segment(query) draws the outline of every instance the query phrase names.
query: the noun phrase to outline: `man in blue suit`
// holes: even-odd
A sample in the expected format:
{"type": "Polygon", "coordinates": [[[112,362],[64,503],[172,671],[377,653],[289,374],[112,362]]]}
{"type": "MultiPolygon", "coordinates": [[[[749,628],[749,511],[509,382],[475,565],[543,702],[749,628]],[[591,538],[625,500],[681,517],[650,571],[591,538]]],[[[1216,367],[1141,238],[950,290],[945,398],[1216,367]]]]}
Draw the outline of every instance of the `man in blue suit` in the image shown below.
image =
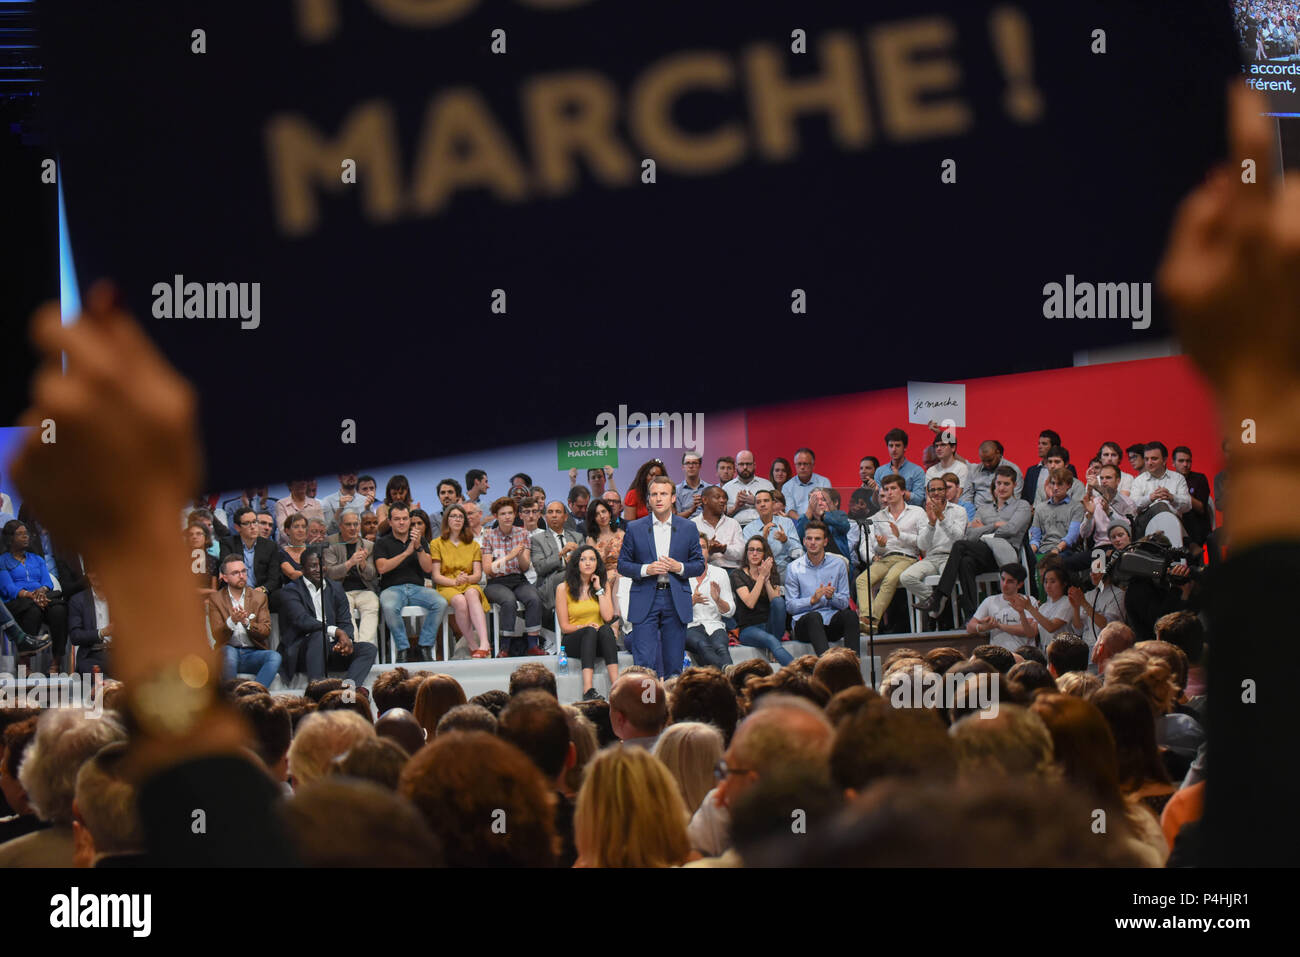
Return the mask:
{"type": "Polygon", "coordinates": [[[365,683],[377,654],[376,645],[353,641],[354,626],[350,609],[342,588],[338,583],[322,577],[319,551],[313,548],[304,552],[302,560],[303,577],[283,587],[280,611],[282,639],[280,651],[282,657],[281,674],[287,684],[305,661],[308,678],[312,681],[325,678],[327,666],[346,667],[348,676],[358,688],[365,683]]]}
{"type": "Polygon", "coordinates": [[[705,561],[699,542],[699,530],[693,522],[675,515],[676,488],[673,482],[664,475],[650,480],[647,496],[651,515],[631,522],[627,527],[618,563],[619,573],[631,581],[627,618],[633,629],[630,636],[634,663],[653,669],[662,679],[680,673],[685,653],[686,626],[692,619],[692,601],[689,580],[703,573],[705,561]]]}

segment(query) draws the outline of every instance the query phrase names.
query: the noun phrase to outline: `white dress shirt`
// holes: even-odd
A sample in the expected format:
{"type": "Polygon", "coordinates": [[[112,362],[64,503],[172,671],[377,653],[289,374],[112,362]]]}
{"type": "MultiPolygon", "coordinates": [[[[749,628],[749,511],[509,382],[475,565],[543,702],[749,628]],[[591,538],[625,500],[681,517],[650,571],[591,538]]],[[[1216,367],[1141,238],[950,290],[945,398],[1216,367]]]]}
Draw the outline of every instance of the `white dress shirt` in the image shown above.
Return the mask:
{"type": "MultiPolygon", "coordinates": [[[[657,553],[656,557],[661,559],[669,556],[672,531],[672,515],[665,521],[660,521],[651,514],[652,531],[657,553]]],[[[647,577],[649,563],[642,565],[641,572],[642,577],[647,577]]],[[[667,574],[662,574],[656,580],[660,582],[666,582],[670,579],[667,574]]]]}
{"type": "Polygon", "coordinates": [[[703,513],[694,517],[693,520],[699,530],[713,540],[723,543],[726,547],[725,552],[711,554],[708,558],[709,563],[729,569],[738,568],[743,557],[745,540],[741,526],[736,520],[725,515],[720,516],[717,526],[710,526],[704,518],[703,513]]]}
{"type": "MultiPolygon", "coordinates": [[[[321,589],[317,588],[304,574],[302,580],[306,586],[314,607],[315,615],[318,620],[324,620],[324,614],[321,589]]],[[[336,625],[328,625],[326,628],[326,634],[329,638],[333,638],[337,630],[336,625]]]]}
{"type": "Polygon", "coordinates": [[[895,516],[885,507],[871,517],[871,521],[887,524],[893,522],[899,533],[896,537],[891,530],[886,532],[886,543],[883,549],[879,547],[876,536],[878,530],[874,527],[870,528],[869,545],[874,559],[891,553],[900,553],[915,558],[919,558],[919,535],[923,526],[928,526],[928,518],[923,508],[909,504],[904,506],[900,514],[895,516]]]}
{"type": "Polygon", "coordinates": [[[98,638],[105,643],[110,643],[113,637],[103,635],[102,631],[111,623],[106,599],[92,588],[92,596],[95,613],[98,638]]]}
{"type": "MultiPolygon", "coordinates": [[[[728,497],[728,507],[734,507],[739,492],[743,491],[747,492],[752,496],[763,490],[774,491],[774,486],[769,480],[756,475],[747,484],[737,476],[722,486],[728,497]]],[[[759,517],[755,506],[751,504],[741,508],[736,509],[733,516],[742,528],[759,517]]]]}
{"type": "Polygon", "coordinates": [[[1154,476],[1149,472],[1144,472],[1133,480],[1130,497],[1131,501],[1139,510],[1151,504],[1151,496],[1156,488],[1165,488],[1173,495],[1170,505],[1180,516],[1191,509],[1191,499],[1184,476],[1180,473],[1166,468],[1161,476],[1154,476]]]}
{"type": "Polygon", "coordinates": [[[725,626],[722,617],[722,613],[712,596],[712,584],[716,582],[719,586],[720,598],[729,608],[729,614],[734,614],[736,607],[728,575],[718,566],[706,565],[704,576],[691,579],[692,590],[705,598],[706,602],[693,604],[692,625],[701,625],[710,636],[725,626]]]}
{"type": "MultiPolygon", "coordinates": [[[[232,635],[229,643],[235,647],[253,647],[253,643],[250,638],[245,624],[235,621],[233,617],[229,616],[226,620],[227,627],[231,629],[232,635]]],[[[230,600],[232,610],[243,610],[246,590],[242,590],[236,599],[233,589],[228,588],[227,593],[230,600]]]]}
{"type": "Polygon", "coordinates": [[[942,478],[945,473],[952,473],[958,477],[961,490],[964,491],[970,484],[969,466],[960,460],[954,459],[950,466],[946,467],[938,463],[926,470],[926,483],[935,478],[942,478]]]}
{"type": "Polygon", "coordinates": [[[948,501],[941,519],[932,526],[921,508],[924,520],[918,535],[917,544],[920,551],[924,552],[927,560],[934,560],[948,556],[955,541],[964,539],[967,522],[966,510],[961,506],[948,501]]]}

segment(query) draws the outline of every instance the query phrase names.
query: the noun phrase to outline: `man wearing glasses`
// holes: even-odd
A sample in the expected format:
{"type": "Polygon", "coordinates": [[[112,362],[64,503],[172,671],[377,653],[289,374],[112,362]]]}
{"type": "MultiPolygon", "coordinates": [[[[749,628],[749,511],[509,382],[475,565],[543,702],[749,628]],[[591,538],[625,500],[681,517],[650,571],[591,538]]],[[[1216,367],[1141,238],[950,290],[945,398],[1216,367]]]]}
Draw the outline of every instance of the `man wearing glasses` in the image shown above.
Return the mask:
{"type": "MultiPolygon", "coordinates": [[[[233,520],[234,534],[221,542],[221,558],[233,554],[243,559],[247,575],[247,587],[261,591],[270,598],[281,586],[277,546],[273,539],[260,533],[258,515],[252,507],[243,506],[235,510],[233,520]]],[[[271,609],[278,610],[274,602],[271,609]]]]}
{"type": "Polygon", "coordinates": [[[919,609],[930,610],[933,606],[932,587],[926,584],[925,577],[942,574],[954,543],[964,538],[967,522],[967,514],[964,508],[947,500],[947,482],[940,476],[929,478],[926,487],[925,513],[927,521],[920,526],[917,544],[924,557],[906,569],[901,575],[899,581],[919,609]]]}

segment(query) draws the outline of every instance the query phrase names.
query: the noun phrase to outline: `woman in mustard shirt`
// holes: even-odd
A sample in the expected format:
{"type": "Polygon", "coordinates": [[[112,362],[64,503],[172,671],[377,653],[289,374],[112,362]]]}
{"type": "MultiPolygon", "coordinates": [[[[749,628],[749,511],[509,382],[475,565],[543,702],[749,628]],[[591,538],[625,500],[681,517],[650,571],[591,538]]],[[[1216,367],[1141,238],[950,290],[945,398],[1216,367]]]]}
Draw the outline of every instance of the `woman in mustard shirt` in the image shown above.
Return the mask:
{"type": "Polygon", "coordinates": [[[605,661],[611,685],[618,679],[618,653],[615,635],[608,622],[615,618],[613,599],[607,588],[604,563],[596,548],[589,544],[578,548],[575,558],[568,563],[565,579],[556,589],[556,610],[566,653],[581,659],[584,700],[592,700],[600,697],[593,687],[595,658],[598,654],[605,661]]]}
{"type": "Polygon", "coordinates": [[[478,584],[482,574],[481,549],[469,529],[467,516],[463,507],[453,504],[444,511],[440,536],[431,542],[432,578],[437,592],[448,601],[459,631],[464,636],[474,659],[491,657],[491,645],[486,624],[486,613],[489,606],[478,584]]]}

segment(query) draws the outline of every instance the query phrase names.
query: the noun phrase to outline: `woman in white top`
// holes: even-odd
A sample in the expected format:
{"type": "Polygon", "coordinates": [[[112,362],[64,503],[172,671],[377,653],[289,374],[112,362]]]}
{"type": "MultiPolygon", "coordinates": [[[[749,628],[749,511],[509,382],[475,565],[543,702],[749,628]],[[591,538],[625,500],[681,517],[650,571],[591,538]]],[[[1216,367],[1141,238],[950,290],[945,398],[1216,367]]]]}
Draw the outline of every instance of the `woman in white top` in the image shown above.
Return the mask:
{"type": "Polygon", "coordinates": [[[1047,600],[1036,607],[1026,601],[1024,608],[1038,624],[1038,646],[1044,648],[1063,630],[1067,630],[1066,626],[1073,616],[1072,606],[1067,593],[1068,585],[1064,568],[1056,563],[1048,563],[1042,573],[1047,600]]]}

